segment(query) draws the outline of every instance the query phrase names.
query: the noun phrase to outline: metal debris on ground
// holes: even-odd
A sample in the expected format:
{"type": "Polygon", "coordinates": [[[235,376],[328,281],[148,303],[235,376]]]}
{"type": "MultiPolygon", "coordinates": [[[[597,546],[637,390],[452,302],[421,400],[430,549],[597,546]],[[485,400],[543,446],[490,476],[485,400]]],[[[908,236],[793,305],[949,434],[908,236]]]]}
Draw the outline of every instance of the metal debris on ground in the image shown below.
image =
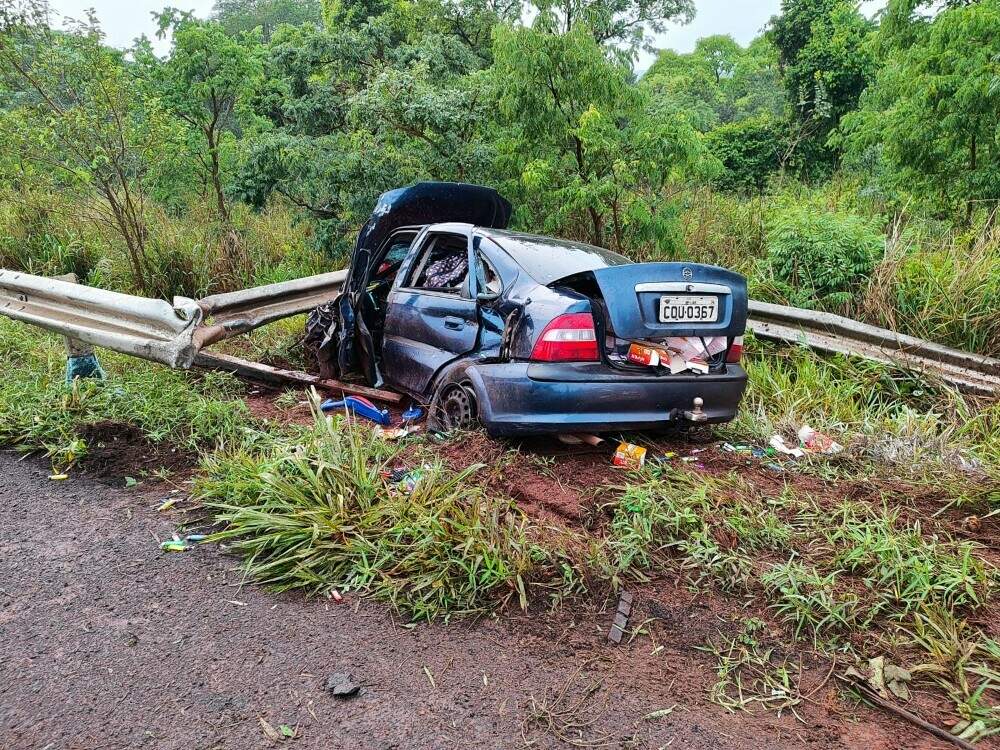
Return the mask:
{"type": "Polygon", "coordinates": [[[626,629],[633,605],[633,595],[629,592],[623,591],[620,596],[615,616],[610,630],[607,638],[614,643],[620,643],[626,629]]]}
{"type": "Polygon", "coordinates": [[[358,693],[361,686],[355,682],[351,673],[333,673],[326,678],[325,689],[334,696],[340,698],[344,699],[352,697],[358,693]]]}

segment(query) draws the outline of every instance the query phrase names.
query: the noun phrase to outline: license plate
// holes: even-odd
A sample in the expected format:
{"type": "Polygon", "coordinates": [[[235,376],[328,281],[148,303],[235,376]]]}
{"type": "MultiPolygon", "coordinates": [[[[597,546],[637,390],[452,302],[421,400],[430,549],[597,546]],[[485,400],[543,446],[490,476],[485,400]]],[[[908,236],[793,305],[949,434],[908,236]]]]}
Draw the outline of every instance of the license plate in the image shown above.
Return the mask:
{"type": "Polygon", "coordinates": [[[660,296],[659,320],[664,323],[679,322],[716,322],[718,318],[718,298],[714,296],[702,296],[680,295],[678,296],[660,296]]]}

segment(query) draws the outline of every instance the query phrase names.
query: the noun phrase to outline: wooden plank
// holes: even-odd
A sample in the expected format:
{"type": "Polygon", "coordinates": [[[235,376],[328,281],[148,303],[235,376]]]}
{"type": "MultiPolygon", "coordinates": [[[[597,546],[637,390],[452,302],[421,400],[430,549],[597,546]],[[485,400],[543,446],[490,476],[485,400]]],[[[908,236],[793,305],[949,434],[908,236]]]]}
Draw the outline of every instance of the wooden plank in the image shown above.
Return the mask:
{"type": "Polygon", "coordinates": [[[281,369],[220,353],[200,352],[193,363],[200,368],[228,371],[242,377],[277,385],[287,385],[312,386],[322,389],[363,396],[375,400],[392,403],[399,403],[403,397],[397,393],[331,379],[324,379],[306,372],[281,369]]]}

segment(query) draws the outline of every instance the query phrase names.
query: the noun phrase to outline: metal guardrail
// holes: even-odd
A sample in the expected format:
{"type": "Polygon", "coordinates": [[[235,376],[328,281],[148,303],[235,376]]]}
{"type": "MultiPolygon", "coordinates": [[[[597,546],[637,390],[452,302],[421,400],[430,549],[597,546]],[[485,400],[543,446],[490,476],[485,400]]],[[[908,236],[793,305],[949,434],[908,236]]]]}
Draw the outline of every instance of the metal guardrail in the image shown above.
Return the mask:
{"type": "Polygon", "coordinates": [[[308,311],[337,295],[346,276],[345,270],[194,300],[177,296],[172,303],[84,286],[66,281],[0,269],[0,314],[98,346],[178,368],[190,368],[203,347],[280,319],[308,311]]]}
{"type": "MultiPolygon", "coordinates": [[[[175,367],[189,368],[204,347],[285,317],[303,313],[332,298],[340,291],[348,272],[342,270],[195,300],[179,297],[169,302],[116,293],[54,279],[0,269],[0,314],[106,348],[175,367]]],[[[757,337],[802,344],[818,350],[861,357],[941,379],[973,395],[1000,396],[1000,360],[965,352],[828,313],[750,301],[748,327],[757,337]]]]}
{"type": "Polygon", "coordinates": [[[792,343],[800,343],[817,350],[856,356],[892,365],[921,375],[939,378],[968,393],[986,396],[1000,395],[1000,360],[955,349],[829,313],[752,301],[749,305],[750,318],[746,327],[758,337],[792,343]]]}
{"type": "Polygon", "coordinates": [[[143,298],[85,286],[71,282],[0,269],[0,313],[16,320],[42,327],[84,342],[176,367],[189,367],[195,356],[193,336],[203,318],[202,310],[194,300],[177,297],[172,305],[166,301],[143,298]]]}

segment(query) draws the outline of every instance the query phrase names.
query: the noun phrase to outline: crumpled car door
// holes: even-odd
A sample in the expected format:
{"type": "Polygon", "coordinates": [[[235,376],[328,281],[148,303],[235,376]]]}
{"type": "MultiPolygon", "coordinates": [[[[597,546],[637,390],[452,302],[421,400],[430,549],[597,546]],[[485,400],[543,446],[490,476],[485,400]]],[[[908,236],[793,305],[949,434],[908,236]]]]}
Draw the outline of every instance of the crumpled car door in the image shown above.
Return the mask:
{"type": "Polygon", "coordinates": [[[407,265],[402,269],[396,285],[389,296],[383,342],[383,358],[386,381],[391,385],[415,395],[424,395],[437,372],[449,362],[475,348],[479,333],[478,305],[472,294],[472,256],[468,235],[428,234],[407,265]],[[464,255],[459,259],[456,250],[459,239],[462,243],[464,255]]]}

